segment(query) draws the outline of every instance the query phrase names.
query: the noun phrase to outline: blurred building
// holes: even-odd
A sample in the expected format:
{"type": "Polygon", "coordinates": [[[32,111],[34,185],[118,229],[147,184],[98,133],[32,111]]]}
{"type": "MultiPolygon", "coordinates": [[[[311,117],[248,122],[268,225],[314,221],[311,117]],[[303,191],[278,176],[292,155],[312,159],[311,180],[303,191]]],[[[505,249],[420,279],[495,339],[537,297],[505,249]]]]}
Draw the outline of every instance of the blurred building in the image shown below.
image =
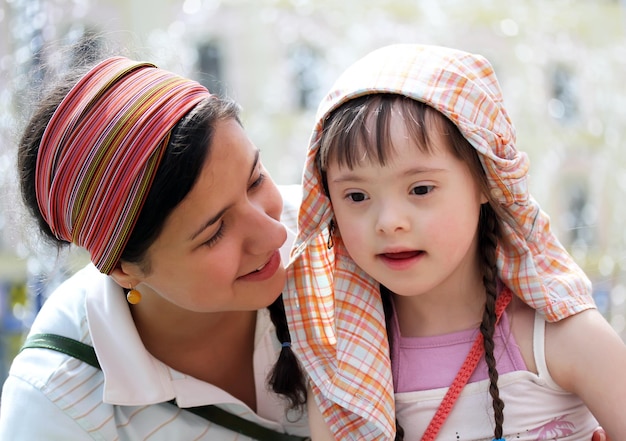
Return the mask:
{"type": "Polygon", "coordinates": [[[619,332],[626,336],[626,206],[626,95],[622,86],[626,70],[626,15],[623,4],[615,0],[521,0],[517,2],[445,0],[344,0],[175,0],[154,2],[149,0],[2,0],[0,7],[0,287],[0,350],[6,364],[51,284],[42,282],[61,266],[54,253],[31,251],[36,242],[17,201],[14,165],[15,140],[27,111],[49,79],[77,59],[92,56],[111,47],[123,48],[128,55],[156,62],[160,66],[197,79],[215,92],[231,95],[243,105],[243,122],[252,139],[261,148],[266,166],[278,183],[298,183],[317,104],[341,70],[375,47],[398,42],[417,42],[446,45],[481,53],[492,61],[501,81],[508,109],[518,129],[518,147],[531,156],[531,191],[551,216],[554,230],[593,280],[599,307],[619,332]],[[66,47],[75,44],[73,54],[66,47]]]}

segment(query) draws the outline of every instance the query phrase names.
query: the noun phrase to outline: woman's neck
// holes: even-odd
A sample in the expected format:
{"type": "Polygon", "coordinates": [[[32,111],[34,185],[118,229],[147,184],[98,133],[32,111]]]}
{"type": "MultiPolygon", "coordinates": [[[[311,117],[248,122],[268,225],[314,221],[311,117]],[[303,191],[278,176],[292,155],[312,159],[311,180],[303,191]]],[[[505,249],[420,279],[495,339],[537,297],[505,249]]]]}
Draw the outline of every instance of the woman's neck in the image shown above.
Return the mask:
{"type": "Polygon", "coordinates": [[[257,311],[236,311],[201,313],[177,309],[165,311],[161,310],[155,311],[148,303],[140,303],[130,307],[139,334],[146,349],[156,358],[175,370],[215,385],[244,402],[252,409],[256,409],[256,398],[254,382],[253,359],[257,311]]]}

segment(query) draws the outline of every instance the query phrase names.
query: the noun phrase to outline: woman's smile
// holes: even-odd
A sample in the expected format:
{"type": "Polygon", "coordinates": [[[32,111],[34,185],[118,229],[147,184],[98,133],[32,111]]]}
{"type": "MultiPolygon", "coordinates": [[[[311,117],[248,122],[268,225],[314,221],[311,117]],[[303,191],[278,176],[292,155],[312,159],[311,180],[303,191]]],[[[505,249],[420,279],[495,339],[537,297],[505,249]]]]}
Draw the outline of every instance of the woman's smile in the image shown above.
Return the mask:
{"type": "Polygon", "coordinates": [[[238,280],[243,281],[248,281],[253,282],[260,281],[268,279],[273,276],[281,265],[281,259],[279,251],[277,249],[272,255],[269,260],[258,268],[253,271],[238,278],[238,280]]]}

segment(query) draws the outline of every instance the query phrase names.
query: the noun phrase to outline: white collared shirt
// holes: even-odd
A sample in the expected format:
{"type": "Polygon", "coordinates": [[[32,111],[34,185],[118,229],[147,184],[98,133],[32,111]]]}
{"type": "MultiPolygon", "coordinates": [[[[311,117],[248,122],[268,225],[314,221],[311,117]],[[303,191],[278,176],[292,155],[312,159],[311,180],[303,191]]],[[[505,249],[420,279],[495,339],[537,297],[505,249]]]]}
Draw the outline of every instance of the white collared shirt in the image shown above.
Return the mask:
{"type": "MultiPolygon", "coordinates": [[[[257,317],[253,362],[257,397],[257,413],[228,393],[213,385],[176,371],[155,358],[144,347],[135,327],[121,288],[109,277],[100,273],[93,265],[88,265],[61,285],[45,303],[31,329],[31,334],[44,332],[64,335],[94,346],[103,371],[64,354],[46,349],[27,349],[15,358],[3,389],[0,407],[0,439],[5,440],[168,440],[241,440],[246,438],[164,402],[175,399],[182,408],[217,403],[224,409],[277,431],[301,435],[309,434],[306,416],[285,415],[285,403],[276,395],[268,391],[266,385],[267,374],[277,359],[280,348],[267,309],[259,310],[257,317]]],[[[288,226],[293,225],[291,197],[287,193],[283,221],[288,226]]],[[[289,249],[294,235],[291,231],[283,252],[283,262],[288,261],[285,254],[289,249]]]]}

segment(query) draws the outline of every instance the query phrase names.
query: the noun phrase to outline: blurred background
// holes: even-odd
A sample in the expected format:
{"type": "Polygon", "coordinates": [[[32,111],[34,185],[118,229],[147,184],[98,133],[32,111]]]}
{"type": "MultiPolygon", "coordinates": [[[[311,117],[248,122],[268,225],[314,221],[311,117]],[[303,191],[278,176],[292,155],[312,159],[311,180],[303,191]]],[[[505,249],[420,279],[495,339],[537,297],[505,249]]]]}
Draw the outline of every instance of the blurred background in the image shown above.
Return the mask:
{"type": "Polygon", "coordinates": [[[492,62],[500,79],[508,109],[517,127],[519,149],[527,151],[531,159],[531,191],[551,217],[554,231],[591,278],[598,307],[622,337],[626,339],[626,148],[626,92],[626,1],[614,0],[377,0],[0,0],[0,381],[4,380],[8,366],[40,305],[64,273],[71,272],[86,259],[77,252],[61,257],[40,244],[18,197],[15,169],[15,143],[32,106],[45,86],[76,59],[119,50],[135,58],[153,61],[159,66],[199,80],[213,91],[233,96],[243,107],[243,123],[254,142],[261,148],[266,166],[278,183],[298,183],[317,104],[337,75],[347,66],[370,50],[391,43],[417,42],[451,46],[483,54],[492,62]]]}

